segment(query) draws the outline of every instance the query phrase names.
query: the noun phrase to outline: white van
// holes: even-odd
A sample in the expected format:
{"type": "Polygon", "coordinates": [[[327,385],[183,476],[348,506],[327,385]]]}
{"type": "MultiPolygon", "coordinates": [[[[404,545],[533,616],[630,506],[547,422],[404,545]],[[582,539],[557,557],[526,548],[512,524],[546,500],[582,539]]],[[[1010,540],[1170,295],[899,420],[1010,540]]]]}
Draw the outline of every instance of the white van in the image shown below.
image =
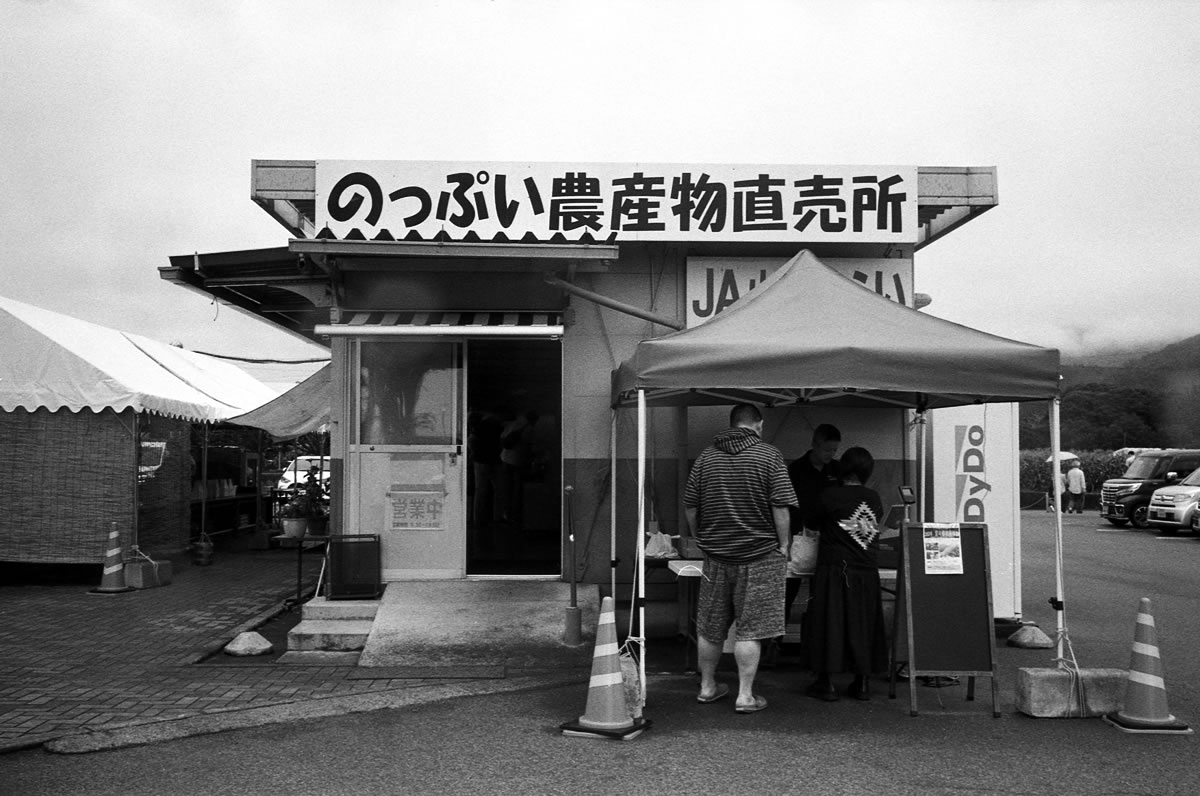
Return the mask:
{"type": "Polygon", "coordinates": [[[306,456],[298,456],[290,462],[279,478],[277,488],[281,490],[287,490],[304,486],[310,469],[314,467],[320,468],[321,472],[320,479],[327,492],[328,491],[330,476],[330,458],[326,456],[306,456]]]}

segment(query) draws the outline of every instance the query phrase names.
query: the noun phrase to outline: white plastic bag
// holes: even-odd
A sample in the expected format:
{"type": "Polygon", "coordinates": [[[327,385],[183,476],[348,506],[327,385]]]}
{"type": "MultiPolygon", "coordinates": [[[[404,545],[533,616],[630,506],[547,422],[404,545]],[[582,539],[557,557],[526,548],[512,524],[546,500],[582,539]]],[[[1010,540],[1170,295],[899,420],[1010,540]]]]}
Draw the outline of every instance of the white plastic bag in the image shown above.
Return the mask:
{"type": "Polygon", "coordinates": [[[645,558],[665,559],[678,558],[679,556],[671,541],[671,537],[664,533],[660,532],[649,532],[645,548],[645,558]]]}
{"type": "Polygon", "coordinates": [[[819,532],[805,528],[793,535],[789,553],[788,574],[793,576],[810,575],[815,571],[819,542],[819,532]]]}

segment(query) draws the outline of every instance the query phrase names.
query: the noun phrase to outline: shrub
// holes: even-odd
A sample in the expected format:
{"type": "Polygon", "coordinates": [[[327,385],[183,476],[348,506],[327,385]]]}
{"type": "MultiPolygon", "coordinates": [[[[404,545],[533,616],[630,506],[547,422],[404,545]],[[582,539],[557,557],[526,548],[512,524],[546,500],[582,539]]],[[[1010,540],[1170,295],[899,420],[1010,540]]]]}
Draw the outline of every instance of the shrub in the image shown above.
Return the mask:
{"type": "MultiPolygon", "coordinates": [[[[1078,455],[1086,480],[1088,492],[1098,492],[1105,480],[1122,475],[1126,470],[1124,457],[1113,456],[1109,450],[1096,450],[1094,451],[1072,451],[1078,455]]],[[[1020,454],[1020,490],[1025,491],[1036,491],[1043,494],[1051,490],[1051,464],[1046,461],[1052,453],[1049,448],[1021,450],[1020,454]]]]}

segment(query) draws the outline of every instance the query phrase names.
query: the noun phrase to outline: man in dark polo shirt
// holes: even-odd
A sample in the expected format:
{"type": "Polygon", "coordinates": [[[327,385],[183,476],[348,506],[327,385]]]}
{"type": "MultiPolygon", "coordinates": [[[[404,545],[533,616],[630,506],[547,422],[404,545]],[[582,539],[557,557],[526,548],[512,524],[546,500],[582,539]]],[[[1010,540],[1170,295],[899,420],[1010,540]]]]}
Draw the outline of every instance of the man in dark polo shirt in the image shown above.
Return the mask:
{"type": "Polygon", "coordinates": [[[697,643],[701,685],[698,701],[710,704],[729,694],[729,686],[716,682],[716,670],[731,624],[736,620],[734,655],[738,670],[739,688],[734,711],[748,714],[766,708],[767,701],[753,689],[761,654],[761,641],[783,635],[787,551],[790,534],[790,509],[797,503],[780,450],[761,440],[763,417],[755,405],[741,404],[731,410],[730,428],[718,433],[692,466],[684,493],[685,514],[690,531],[704,555],[703,576],[700,584],[697,614],[697,643]]]}
{"type": "MultiPolygon", "coordinates": [[[[798,534],[806,528],[819,532],[819,525],[814,513],[819,505],[819,495],[826,487],[841,485],[835,460],[841,441],[840,431],[833,425],[825,423],[817,426],[813,432],[810,449],[788,466],[788,474],[797,497],[798,507],[792,514],[792,526],[798,534]]],[[[800,588],[800,580],[794,578],[787,581],[786,592],[785,617],[790,618],[791,609],[800,588]]]]}

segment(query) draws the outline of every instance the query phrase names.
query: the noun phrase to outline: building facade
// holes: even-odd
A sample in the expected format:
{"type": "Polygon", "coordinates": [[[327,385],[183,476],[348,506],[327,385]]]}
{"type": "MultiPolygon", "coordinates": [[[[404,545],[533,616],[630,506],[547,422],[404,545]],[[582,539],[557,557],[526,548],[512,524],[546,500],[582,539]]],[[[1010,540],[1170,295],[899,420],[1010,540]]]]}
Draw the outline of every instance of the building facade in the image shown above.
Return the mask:
{"type": "MultiPolygon", "coordinates": [[[[914,308],[928,301],[915,290],[914,261],[923,247],[997,204],[995,168],[680,164],[253,161],[252,198],[288,230],[286,246],[263,250],[180,256],[160,270],[163,278],[237,306],[274,325],[331,347],[334,532],[381,534],[384,580],[485,577],[568,578],[597,583],[631,580],[637,528],[633,417],[612,407],[612,373],[639,341],[705,323],[747,294],[803,248],[865,289],[914,308]]],[[[813,427],[827,421],[842,429],[844,445],[864,445],[877,456],[876,488],[888,501],[901,483],[914,483],[917,456],[908,409],[822,407],[796,402],[764,402],[765,436],[791,460],[806,452],[813,427]]],[[[647,502],[649,525],[675,535],[682,531],[681,486],[691,460],[727,422],[728,407],[663,407],[649,410],[647,502]]]]}

